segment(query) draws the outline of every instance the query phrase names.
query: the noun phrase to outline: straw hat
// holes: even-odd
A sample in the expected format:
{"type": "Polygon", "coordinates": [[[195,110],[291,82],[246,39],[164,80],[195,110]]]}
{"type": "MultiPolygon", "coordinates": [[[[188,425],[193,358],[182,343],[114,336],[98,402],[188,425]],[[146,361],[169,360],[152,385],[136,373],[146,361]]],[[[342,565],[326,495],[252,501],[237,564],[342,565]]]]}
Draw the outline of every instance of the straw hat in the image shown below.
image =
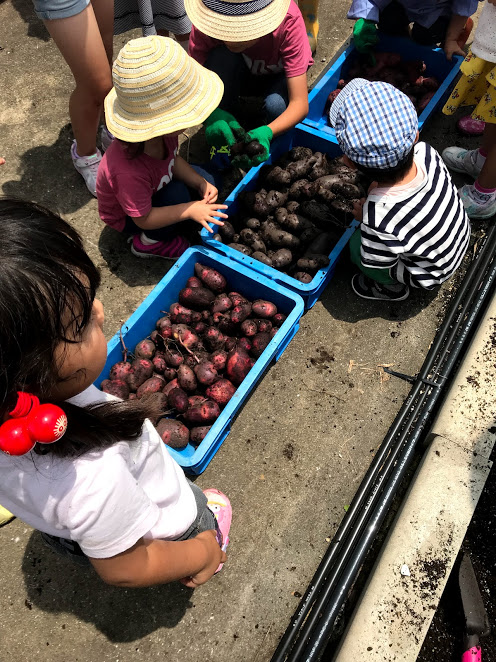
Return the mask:
{"type": "Polygon", "coordinates": [[[202,32],[212,38],[229,42],[237,42],[248,41],[259,38],[274,31],[282,22],[288,11],[290,0],[185,0],[185,9],[193,25],[202,32]]]}
{"type": "Polygon", "coordinates": [[[159,36],[150,36],[129,41],[121,50],[113,66],[113,78],[114,86],[105,99],[106,124],[116,138],[130,142],[139,142],[201,124],[217,107],[223,95],[223,83],[217,75],[203,67],[185,53],[182,47],[172,39],[159,36]]]}

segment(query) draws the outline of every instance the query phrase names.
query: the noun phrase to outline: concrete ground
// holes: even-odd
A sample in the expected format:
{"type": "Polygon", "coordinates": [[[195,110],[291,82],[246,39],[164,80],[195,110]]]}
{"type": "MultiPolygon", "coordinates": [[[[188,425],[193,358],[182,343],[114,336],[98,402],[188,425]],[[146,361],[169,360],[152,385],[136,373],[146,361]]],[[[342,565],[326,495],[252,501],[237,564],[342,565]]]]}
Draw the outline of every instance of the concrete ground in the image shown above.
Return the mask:
{"type": "MultiPolygon", "coordinates": [[[[234,513],[228,564],[220,575],[195,592],[177,584],[140,590],[125,590],[105,586],[93,572],[73,567],[46,550],[38,534],[17,520],[0,530],[0,642],[0,659],[15,662],[35,658],[41,662],[126,662],[142,660],[261,662],[268,661],[375,452],[408,391],[407,383],[386,378],[380,367],[388,363],[409,375],[417,372],[439,324],[454,284],[447,285],[436,295],[417,294],[396,306],[356,300],[349,286],[351,268],[344,262],[318,303],[302,319],[299,331],[278,363],[271,367],[241,412],[222,448],[197,482],[201,487],[216,486],[231,497],[234,513]]],[[[2,103],[0,109],[0,153],[8,160],[0,170],[1,192],[44,203],[60,213],[82,233],[88,251],[103,273],[100,296],[106,309],[106,334],[110,337],[160,279],[167,268],[160,260],[140,261],[130,254],[123,238],[101,224],[95,204],[71,164],[67,103],[72,84],[70,72],[33,12],[30,0],[5,0],[0,3],[0,69],[2,73],[2,103]]],[[[321,32],[313,79],[350,33],[351,25],[345,18],[347,2],[325,0],[320,9],[321,32]]],[[[423,136],[440,149],[454,142],[453,120],[439,116],[423,136]]],[[[121,35],[115,42],[116,52],[127,38],[121,35]]]]}

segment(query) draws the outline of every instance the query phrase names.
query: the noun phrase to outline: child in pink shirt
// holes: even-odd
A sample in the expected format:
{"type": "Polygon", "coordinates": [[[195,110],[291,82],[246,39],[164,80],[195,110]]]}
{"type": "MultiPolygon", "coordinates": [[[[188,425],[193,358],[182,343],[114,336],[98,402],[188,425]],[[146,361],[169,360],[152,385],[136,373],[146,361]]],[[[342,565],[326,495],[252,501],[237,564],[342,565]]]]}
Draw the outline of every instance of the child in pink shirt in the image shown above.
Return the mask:
{"type": "Polygon", "coordinates": [[[311,51],[302,14],[293,0],[263,0],[231,3],[224,0],[186,0],[185,7],[193,26],[190,38],[189,54],[206,67],[218,74],[224,84],[224,95],[219,107],[205,122],[207,142],[215,148],[230,147],[241,139],[247,142],[257,139],[265,150],[253,158],[241,160],[240,165],[247,167],[260,163],[268,158],[270,143],[274,137],[290,129],[305,117],[308,111],[307,70],[313,63],[311,51]],[[239,111],[239,95],[263,97],[266,124],[246,133],[234,117],[239,111]],[[234,6],[237,12],[231,15],[234,6]]]}
{"type": "Polygon", "coordinates": [[[140,257],[178,258],[190,244],[178,231],[178,223],[190,219],[210,230],[209,223],[224,224],[215,217],[228,218],[218,210],[227,206],[216,204],[218,193],[211,175],[197,166],[191,166],[178,155],[178,136],[184,129],[201,123],[217,107],[223,92],[222,83],[214,73],[207,71],[185,53],[175,41],[166,37],[153,36],[130,41],[121,51],[113,67],[114,87],[105,100],[107,125],[116,138],[108,148],[99,167],[96,184],[99,213],[102,220],[118,231],[132,234],[131,252],[140,257]]]}

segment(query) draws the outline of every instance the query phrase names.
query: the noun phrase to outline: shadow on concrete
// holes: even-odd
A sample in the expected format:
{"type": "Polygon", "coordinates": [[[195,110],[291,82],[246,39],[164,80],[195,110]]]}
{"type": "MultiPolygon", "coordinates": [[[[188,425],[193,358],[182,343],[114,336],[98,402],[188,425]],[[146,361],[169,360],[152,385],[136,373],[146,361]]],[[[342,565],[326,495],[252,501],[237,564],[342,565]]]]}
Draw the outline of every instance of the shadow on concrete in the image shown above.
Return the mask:
{"type": "Polygon", "coordinates": [[[61,614],[60,620],[63,624],[63,613],[75,615],[77,619],[92,624],[112,642],[122,643],[136,641],[161,628],[173,628],[180,622],[187,610],[193,606],[191,599],[193,590],[176,583],[141,589],[126,589],[105,585],[92,569],[77,566],[70,561],[58,556],[45,546],[38,532],[33,532],[27,544],[22,565],[27,594],[26,607],[30,610],[33,605],[43,611],[61,614]]]}
{"type": "Polygon", "coordinates": [[[56,141],[50,145],[40,145],[29,149],[20,156],[20,170],[22,174],[20,179],[7,181],[2,184],[2,191],[4,195],[35,201],[48,207],[59,214],[73,213],[86,205],[93,197],[87,189],[81,177],[74,168],[71,161],[70,150],[72,139],[71,125],[67,124],[61,128],[56,141]]]}
{"type": "Polygon", "coordinates": [[[19,14],[22,19],[27,26],[27,36],[30,37],[39,39],[43,41],[48,42],[51,38],[43,23],[36,15],[33,5],[32,0],[10,0],[13,7],[19,14]]]}
{"type": "Polygon", "coordinates": [[[334,319],[352,323],[367,319],[378,318],[393,321],[402,321],[415,317],[425,308],[429,306],[439,293],[439,288],[429,291],[411,290],[410,296],[402,302],[383,302],[362,299],[355,294],[351,287],[351,279],[357,271],[345,255],[337,268],[333,279],[320,298],[321,302],[334,319]],[[337,291],[342,292],[343,296],[336,296],[337,291]]]}

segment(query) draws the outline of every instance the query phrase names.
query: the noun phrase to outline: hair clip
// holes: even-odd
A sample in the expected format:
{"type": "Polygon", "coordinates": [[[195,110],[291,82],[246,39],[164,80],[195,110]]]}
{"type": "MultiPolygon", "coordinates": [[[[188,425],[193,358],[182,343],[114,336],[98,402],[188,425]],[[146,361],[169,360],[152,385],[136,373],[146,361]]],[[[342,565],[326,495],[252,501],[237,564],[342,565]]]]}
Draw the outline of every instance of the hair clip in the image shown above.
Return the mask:
{"type": "Polygon", "coordinates": [[[18,400],[13,410],[9,412],[10,419],[6,420],[0,427],[0,450],[8,454],[18,456],[23,455],[31,451],[37,443],[49,444],[55,442],[63,436],[67,428],[67,417],[63,410],[55,404],[40,404],[38,397],[28,393],[18,392],[18,400]]]}

